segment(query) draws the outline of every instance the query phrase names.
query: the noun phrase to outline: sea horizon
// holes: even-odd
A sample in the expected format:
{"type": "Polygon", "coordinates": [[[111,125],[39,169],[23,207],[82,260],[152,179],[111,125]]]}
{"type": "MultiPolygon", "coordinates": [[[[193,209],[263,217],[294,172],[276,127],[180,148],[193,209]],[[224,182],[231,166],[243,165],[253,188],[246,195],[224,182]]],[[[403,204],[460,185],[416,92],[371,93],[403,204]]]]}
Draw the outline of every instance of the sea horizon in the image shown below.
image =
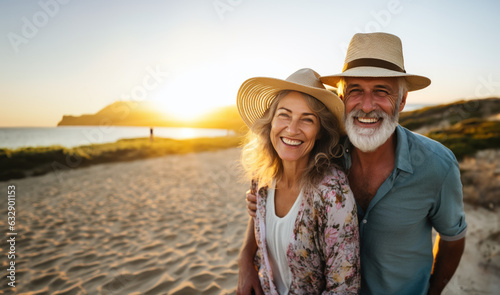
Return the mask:
{"type": "MultiPolygon", "coordinates": [[[[59,146],[70,148],[87,145],[95,144],[112,143],[122,139],[145,138],[150,137],[150,127],[142,126],[57,126],[53,127],[0,127],[0,149],[11,149],[59,146]]],[[[204,137],[217,137],[235,134],[233,130],[202,128],[172,127],[153,127],[153,137],[177,139],[188,139],[204,137]]]]}

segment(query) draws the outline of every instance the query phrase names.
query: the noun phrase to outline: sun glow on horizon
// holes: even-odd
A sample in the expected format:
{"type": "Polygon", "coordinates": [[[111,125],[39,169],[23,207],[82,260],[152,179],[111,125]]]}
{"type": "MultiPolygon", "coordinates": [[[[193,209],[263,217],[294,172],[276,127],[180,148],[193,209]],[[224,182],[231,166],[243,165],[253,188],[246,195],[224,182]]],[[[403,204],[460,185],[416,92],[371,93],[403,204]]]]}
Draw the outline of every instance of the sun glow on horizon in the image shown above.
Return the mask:
{"type": "Polygon", "coordinates": [[[194,121],[209,112],[217,108],[213,106],[204,106],[201,104],[194,103],[191,98],[184,97],[173,101],[158,101],[158,106],[162,109],[160,110],[168,116],[173,117],[177,121],[187,122],[194,121]]]}
{"type": "Polygon", "coordinates": [[[158,91],[153,100],[157,102],[165,113],[175,117],[176,120],[183,121],[192,121],[218,108],[236,104],[236,95],[239,87],[243,81],[242,76],[248,76],[247,70],[250,68],[232,63],[212,63],[200,65],[185,72],[174,79],[167,81],[162,89],[158,91]]]}

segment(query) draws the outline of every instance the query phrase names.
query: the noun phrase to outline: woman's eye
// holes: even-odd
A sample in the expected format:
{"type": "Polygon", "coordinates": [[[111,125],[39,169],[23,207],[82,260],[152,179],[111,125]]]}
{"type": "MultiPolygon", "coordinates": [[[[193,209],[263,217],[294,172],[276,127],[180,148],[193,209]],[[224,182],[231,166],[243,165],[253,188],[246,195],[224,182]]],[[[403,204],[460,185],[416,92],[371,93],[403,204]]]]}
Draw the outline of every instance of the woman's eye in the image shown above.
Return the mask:
{"type": "Polygon", "coordinates": [[[308,123],[314,123],[314,120],[310,118],[304,118],[303,120],[308,123]]]}
{"type": "Polygon", "coordinates": [[[288,114],[284,113],[280,113],[276,116],[283,118],[287,118],[290,116],[288,114]]]}

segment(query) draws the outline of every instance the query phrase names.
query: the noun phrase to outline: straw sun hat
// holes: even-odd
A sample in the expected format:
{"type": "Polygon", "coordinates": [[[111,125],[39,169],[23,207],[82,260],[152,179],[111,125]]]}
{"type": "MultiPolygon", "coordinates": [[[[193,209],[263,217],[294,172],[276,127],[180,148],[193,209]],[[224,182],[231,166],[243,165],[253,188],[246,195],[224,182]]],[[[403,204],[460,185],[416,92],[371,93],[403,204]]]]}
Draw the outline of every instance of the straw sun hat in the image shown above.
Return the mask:
{"type": "MultiPolygon", "coordinates": [[[[339,123],[343,124],[344,104],[337,95],[326,89],[319,79],[320,75],[311,69],[306,68],[297,71],[291,75],[285,80],[263,77],[252,78],[245,81],[240,88],[237,95],[237,107],[241,117],[247,126],[251,127],[257,119],[261,118],[276,97],[277,93],[284,90],[290,90],[305,93],[319,100],[339,119],[339,123]]],[[[340,129],[343,130],[342,124],[340,129]]]]}
{"type": "Polygon", "coordinates": [[[385,33],[359,33],[354,35],[349,44],[342,73],[334,75],[325,76],[321,77],[321,81],[325,84],[336,87],[337,84],[342,77],[404,77],[407,82],[408,87],[408,91],[412,91],[422,89],[430,85],[431,81],[427,77],[405,73],[404,65],[402,45],[400,38],[394,35],[385,33]]]}

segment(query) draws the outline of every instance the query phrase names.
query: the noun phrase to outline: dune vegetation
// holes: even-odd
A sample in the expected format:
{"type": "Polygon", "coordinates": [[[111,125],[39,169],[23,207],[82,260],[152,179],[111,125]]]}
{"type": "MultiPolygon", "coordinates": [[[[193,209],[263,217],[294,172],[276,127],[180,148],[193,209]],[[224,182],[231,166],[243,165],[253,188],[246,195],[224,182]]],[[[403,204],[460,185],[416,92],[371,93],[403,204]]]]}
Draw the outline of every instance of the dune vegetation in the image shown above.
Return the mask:
{"type": "Polygon", "coordinates": [[[209,151],[222,149],[239,146],[241,140],[241,136],[237,135],[232,136],[179,140],[160,138],[155,138],[153,142],[148,138],[126,139],[120,140],[114,143],[98,144],[89,145],[72,148],[66,148],[59,146],[28,148],[14,149],[0,149],[0,167],[2,167],[0,174],[0,181],[5,180],[21,178],[28,176],[42,175],[52,171],[56,171],[84,167],[96,164],[142,159],[162,156],[172,154],[182,154],[194,152],[209,151]]]}
{"type": "Polygon", "coordinates": [[[488,98],[465,101],[459,101],[454,103],[423,108],[415,111],[401,113],[400,120],[401,125],[413,131],[420,133],[440,142],[454,152],[455,156],[460,160],[467,156],[472,156],[478,151],[488,149],[496,149],[500,148],[500,98],[488,98]]]}

